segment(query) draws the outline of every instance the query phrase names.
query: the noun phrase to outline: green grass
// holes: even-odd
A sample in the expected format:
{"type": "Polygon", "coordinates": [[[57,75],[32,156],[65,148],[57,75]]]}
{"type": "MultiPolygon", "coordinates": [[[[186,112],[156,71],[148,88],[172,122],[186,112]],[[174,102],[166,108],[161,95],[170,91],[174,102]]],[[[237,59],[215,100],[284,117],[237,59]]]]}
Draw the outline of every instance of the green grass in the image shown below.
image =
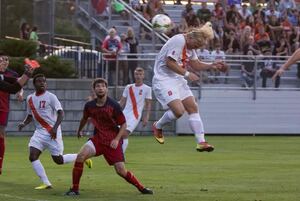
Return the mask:
{"type": "MultiPolygon", "coordinates": [[[[94,158],[94,166],[92,170],[85,167],[81,182],[81,195],[75,200],[96,201],[94,200],[125,201],[147,200],[156,201],[192,201],[196,200],[209,201],[300,201],[300,137],[208,137],[209,142],[215,145],[216,149],[211,153],[200,153],[195,151],[194,137],[167,137],[165,145],[157,144],[152,137],[138,137],[132,136],[129,141],[129,145],[126,157],[127,161],[126,165],[140,180],[144,184],[154,190],[155,195],[141,195],[136,189],[114,173],[113,168],[108,166],[102,157],[94,158]]],[[[0,201],[14,200],[66,201],[75,199],[62,196],[71,184],[71,178],[72,164],[59,166],[52,162],[48,152],[44,152],[41,158],[49,178],[53,185],[54,189],[42,191],[37,191],[32,188],[40,184],[39,178],[35,175],[28,160],[28,154],[27,145],[30,137],[7,137],[7,149],[3,171],[3,175],[0,176],[0,201]]],[[[75,138],[64,137],[65,153],[77,152],[85,140],[79,141],[75,138]]]]}

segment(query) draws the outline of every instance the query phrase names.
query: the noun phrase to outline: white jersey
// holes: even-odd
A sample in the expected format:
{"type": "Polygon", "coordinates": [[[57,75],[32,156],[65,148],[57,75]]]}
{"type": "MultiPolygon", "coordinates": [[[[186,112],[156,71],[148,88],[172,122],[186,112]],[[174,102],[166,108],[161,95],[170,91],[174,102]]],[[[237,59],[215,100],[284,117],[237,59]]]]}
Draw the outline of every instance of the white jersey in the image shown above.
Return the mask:
{"type": "MultiPolygon", "coordinates": [[[[57,112],[58,110],[62,110],[62,108],[61,104],[58,99],[54,94],[47,91],[46,92],[40,95],[36,95],[35,93],[32,94],[27,97],[27,112],[28,114],[33,116],[34,122],[36,129],[35,134],[45,135],[50,136],[44,125],[37,120],[29,104],[29,101],[32,96],[32,101],[35,109],[37,113],[49,126],[53,127],[57,119],[57,112]]],[[[57,130],[57,138],[61,138],[61,127],[59,126],[57,130]]]]}
{"type": "Polygon", "coordinates": [[[151,87],[147,86],[149,85],[144,84],[140,86],[136,86],[135,84],[130,84],[126,86],[123,92],[122,96],[126,98],[126,104],[124,109],[123,112],[127,120],[127,117],[134,116],[134,108],[136,108],[138,113],[138,119],[140,119],[142,114],[145,103],[145,99],[152,99],[151,87]],[[130,88],[132,87],[133,95],[135,96],[131,97],[130,88]],[[133,104],[132,98],[136,99],[135,100],[133,104]]]}
{"type": "Polygon", "coordinates": [[[170,57],[175,60],[178,64],[184,68],[186,68],[186,65],[189,60],[198,60],[197,55],[195,50],[190,50],[186,48],[186,42],[183,34],[178,34],[169,39],[166,43],[162,48],[156,57],[154,68],[154,75],[153,80],[161,81],[165,80],[174,79],[184,80],[184,76],[178,74],[173,71],[166,66],[166,57],[170,57]]]}

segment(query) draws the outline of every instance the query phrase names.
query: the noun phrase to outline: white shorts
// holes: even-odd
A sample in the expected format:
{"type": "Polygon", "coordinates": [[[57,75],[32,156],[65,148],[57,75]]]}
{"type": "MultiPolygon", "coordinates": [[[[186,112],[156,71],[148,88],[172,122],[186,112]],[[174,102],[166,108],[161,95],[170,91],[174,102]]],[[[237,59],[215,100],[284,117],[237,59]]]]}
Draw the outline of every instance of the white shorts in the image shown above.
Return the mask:
{"type": "Polygon", "coordinates": [[[164,109],[168,109],[168,103],[175,100],[183,100],[187,98],[188,97],[193,96],[193,94],[188,85],[186,80],[176,80],[158,81],[154,79],[153,80],[152,87],[155,95],[158,101],[160,102],[164,109]]]}
{"type": "Polygon", "coordinates": [[[48,149],[51,154],[51,155],[56,156],[62,155],[63,153],[64,148],[63,141],[61,135],[58,135],[58,136],[55,140],[51,139],[51,138],[50,134],[46,135],[39,134],[39,133],[35,131],[34,135],[32,136],[28,145],[29,147],[33,147],[41,151],[41,152],[47,149],[48,149]]]}
{"type": "Polygon", "coordinates": [[[138,125],[140,121],[141,118],[136,119],[134,116],[135,115],[126,115],[125,113],[126,122],[127,126],[126,130],[127,130],[131,133],[133,132],[138,125]]]}

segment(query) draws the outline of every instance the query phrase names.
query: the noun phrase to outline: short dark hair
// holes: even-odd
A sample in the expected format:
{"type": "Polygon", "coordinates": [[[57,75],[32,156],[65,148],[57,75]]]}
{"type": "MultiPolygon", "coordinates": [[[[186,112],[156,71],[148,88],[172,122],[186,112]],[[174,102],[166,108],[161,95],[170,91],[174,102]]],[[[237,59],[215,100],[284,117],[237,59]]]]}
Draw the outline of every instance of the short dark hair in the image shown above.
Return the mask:
{"type": "Polygon", "coordinates": [[[36,79],[40,77],[45,77],[46,78],[44,74],[36,74],[33,78],[33,84],[35,84],[36,79]]]}
{"type": "Polygon", "coordinates": [[[106,87],[108,87],[108,83],[107,83],[106,79],[102,78],[96,78],[93,82],[93,89],[95,89],[96,84],[100,83],[104,83],[106,87]]]}
{"type": "Polygon", "coordinates": [[[144,69],[140,67],[137,67],[135,70],[135,71],[140,72],[144,72],[144,69]]]}

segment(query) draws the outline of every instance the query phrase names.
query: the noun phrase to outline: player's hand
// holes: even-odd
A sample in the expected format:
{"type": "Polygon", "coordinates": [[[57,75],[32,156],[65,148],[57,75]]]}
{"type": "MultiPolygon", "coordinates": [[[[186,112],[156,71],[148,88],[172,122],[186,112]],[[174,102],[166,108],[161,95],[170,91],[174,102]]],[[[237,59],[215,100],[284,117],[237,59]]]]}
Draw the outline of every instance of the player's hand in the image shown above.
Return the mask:
{"type": "Polygon", "coordinates": [[[81,131],[77,131],[77,136],[78,140],[79,138],[83,137],[84,133],[81,131]]]}
{"type": "Polygon", "coordinates": [[[194,73],[192,72],[191,71],[187,77],[187,79],[193,82],[194,81],[198,81],[200,79],[199,76],[198,76],[194,73]]]}
{"type": "Polygon", "coordinates": [[[148,121],[149,120],[145,118],[145,119],[142,120],[142,126],[145,127],[147,125],[148,121]]]}
{"type": "Polygon", "coordinates": [[[16,96],[17,100],[20,102],[22,102],[24,99],[23,94],[18,93],[16,96]]]}
{"type": "Polygon", "coordinates": [[[57,135],[57,129],[53,128],[50,130],[51,139],[56,139],[57,135]]]}
{"type": "Polygon", "coordinates": [[[23,122],[18,125],[18,130],[20,131],[26,126],[23,122]]]}
{"type": "Polygon", "coordinates": [[[114,149],[116,149],[118,147],[119,141],[120,140],[114,139],[111,141],[110,147],[114,149]]]}
{"type": "Polygon", "coordinates": [[[277,76],[281,76],[284,72],[285,71],[281,68],[279,69],[278,69],[272,77],[273,82],[275,80],[277,76]]]}

